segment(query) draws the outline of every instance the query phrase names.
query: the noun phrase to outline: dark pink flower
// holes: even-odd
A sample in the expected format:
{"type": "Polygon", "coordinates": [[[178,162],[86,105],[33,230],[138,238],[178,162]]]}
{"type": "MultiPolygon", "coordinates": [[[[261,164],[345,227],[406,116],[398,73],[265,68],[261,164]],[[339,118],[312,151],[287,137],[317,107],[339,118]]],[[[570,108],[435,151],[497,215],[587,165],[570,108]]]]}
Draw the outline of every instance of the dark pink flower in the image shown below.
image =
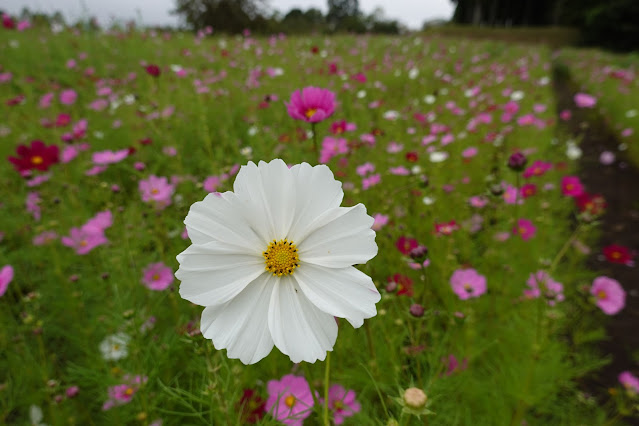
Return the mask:
{"type": "Polygon", "coordinates": [[[580,196],[584,192],[584,188],[578,177],[574,176],[566,176],[562,178],[561,185],[562,189],[562,193],[567,196],[576,197],[580,196]]]}
{"type": "Polygon", "coordinates": [[[618,377],[619,381],[630,394],[635,395],[639,394],[639,378],[635,376],[629,371],[625,371],[620,373],[618,377]]]}
{"type": "Polygon", "coordinates": [[[106,411],[114,407],[126,404],[130,402],[143,383],[147,382],[147,377],[139,376],[132,377],[127,375],[128,376],[124,376],[124,383],[110,387],[108,391],[108,400],[102,405],[102,410],[106,411]]]}
{"type": "Polygon", "coordinates": [[[336,106],[335,94],[329,90],[315,87],[307,87],[301,90],[296,90],[291,96],[290,102],[286,103],[287,111],[292,118],[305,121],[311,123],[316,123],[324,120],[333,114],[336,106]]]}
{"type": "Polygon", "coordinates": [[[611,278],[604,276],[600,276],[594,280],[590,290],[590,292],[595,298],[596,304],[605,314],[610,315],[616,314],[624,308],[625,304],[625,292],[619,282],[611,278]]]}
{"type": "Polygon", "coordinates": [[[536,232],[536,228],[530,220],[524,219],[519,219],[517,225],[513,229],[513,234],[520,235],[523,240],[526,241],[533,237],[536,232]]]}
{"type": "Polygon", "coordinates": [[[62,91],[59,96],[59,99],[62,104],[68,105],[72,105],[76,100],[78,95],[77,94],[75,90],[71,89],[67,89],[62,91]]]}
{"type": "Polygon", "coordinates": [[[486,278],[482,275],[478,274],[475,269],[458,269],[452,274],[450,281],[453,290],[461,300],[466,300],[475,297],[479,297],[487,291],[486,278]]]}

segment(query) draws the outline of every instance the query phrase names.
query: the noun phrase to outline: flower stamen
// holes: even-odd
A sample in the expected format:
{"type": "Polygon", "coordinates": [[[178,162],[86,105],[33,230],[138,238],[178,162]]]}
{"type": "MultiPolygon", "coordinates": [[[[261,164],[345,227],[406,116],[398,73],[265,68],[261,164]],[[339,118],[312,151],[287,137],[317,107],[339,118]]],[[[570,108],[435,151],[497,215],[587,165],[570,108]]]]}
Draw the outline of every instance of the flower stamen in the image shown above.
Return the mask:
{"type": "Polygon", "coordinates": [[[293,242],[286,239],[278,241],[274,240],[270,242],[267,250],[263,252],[266,265],[265,269],[274,275],[279,276],[292,274],[295,268],[299,267],[299,258],[296,246],[293,242]]]}

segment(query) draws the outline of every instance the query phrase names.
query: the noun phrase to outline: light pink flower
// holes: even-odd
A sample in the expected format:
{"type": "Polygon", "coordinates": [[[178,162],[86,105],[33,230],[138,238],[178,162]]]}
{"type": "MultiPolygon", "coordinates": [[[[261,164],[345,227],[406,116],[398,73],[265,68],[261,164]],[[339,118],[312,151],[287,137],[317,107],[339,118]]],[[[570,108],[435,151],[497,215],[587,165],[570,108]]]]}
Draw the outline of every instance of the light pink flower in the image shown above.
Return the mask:
{"type": "Polygon", "coordinates": [[[344,154],[348,152],[348,144],[346,139],[340,138],[325,137],[322,142],[322,145],[319,162],[325,164],[331,160],[335,156],[340,154],[344,154]]]}
{"type": "Polygon", "coordinates": [[[8,286],[14,278],[14,268],[10,265],[5,265],[0,271],[0,298],[6,293],[8,286]]]}
{"type": "Polygon", "coordinates": [[[96,247],[107,243],[109,241],[104,234],[94,232],[81,228],[72,228],[70,231],[70,235],[62,237],[61,241],[63,245],[73,248],[76,252],[76,254],[83,255],[88,253],[96,247]]]}
{"type": "Polygon", "coordinates": [[[378,213],[377,213],[373,215],[374,221],[374,222],[371,228],[376,231],[380,230],[383,227],[387,224],[389,220],[389,216],[378,213]]]}
{"type": "Polygon", "coordinates": [[[639,378],[635,376],[629,371],[625,371],[620,373],[618,377],[619,381],[629,393],[635,395],[639,394],[639,378]]]}
{"type": "Polygon", "coordinates": [[[169,183],[166,177],[158,177],[152,174],[148,179],[139,181],[139,189],[143,202],[155,202],[159,208],[163,208],[167,206],[171,203],[171,197],[174,191],[174,186],[169,183]]]}
{"type": "Polygon", "coordinates": [[[146,287],[152,290],[159,291],[165,290],[167,288],[172,284],[174,278],[172,269],[161,262],[148,265],[145,271],[144,269],[142,282],[146,287]]]}
{"type": "Polygon", "coordinates": [[[125,159],[129,154],[129,149],[123,149],[118,151],[113,151],[109,150],[96,152],[93,153],[92,158],[93,163],[97,165],[105,165],[117,163],[125,159]]]}
{"type": "Polygon", "coordinates": [[[597,306],[607,315],[614,315],[621,311],[625,305],[625,292],[619,282],[611,278],[604,276],[600,276],[595,279],[591,287],[590,292],[595,297],[597,306]]]}
{"type": "Polygon", "coordinates": [[[450,281],[453,290],[461,300],[466,300],[473,297],[479,297],[487,291],[486,278],[478,273],[475,269],[458,269],[452,274],[450,281]]]}
{"type": "Polygon", "coordinates": [[[66,105],[70,105],[74,104],[77,98],[77,94],[75,90],[71,89],[66,89],[61,92],[59,96],[59,99],[61,103],[66,105]]]}
{"type": "Polygon", "coordinates": [[[264,409],[277,420],[289,426],[302,426],[304,419],[311,414],[314,403],[312,392],[308,383],[304,377],[297,376],[291,374],[283,376],[280,381],[272,380],[268,382],[267,387],[269,395],[264,409]]]}
{"type": "Polygon", "coordinates": [[[381,176],[378,172],[378,174],[371,175],[368,177],[363,179],[362,182],[362,189],[365,190],[369,189],[369,188],[378,184],[381,182],[381,176]]]}
{"type": "Polygon", "coordinates": [[[596,104],[597,101],[595,97],[591,95],[583,93],[577,93],[574,97],[574,101],[578,108],[593,108],[596,104]]]}

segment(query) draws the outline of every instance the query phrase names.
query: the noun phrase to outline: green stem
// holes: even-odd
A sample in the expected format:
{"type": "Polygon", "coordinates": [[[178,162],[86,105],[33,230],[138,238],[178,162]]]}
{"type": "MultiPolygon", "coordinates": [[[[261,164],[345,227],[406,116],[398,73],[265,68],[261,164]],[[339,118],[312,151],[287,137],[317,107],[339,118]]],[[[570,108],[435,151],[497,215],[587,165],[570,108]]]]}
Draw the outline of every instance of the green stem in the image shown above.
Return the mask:
{"type": "Polygon", "coordinates": [[[318,147],[316,129],[316,123],[311,123],[311,125],[313,137],[314,151],[317,156],[318,153],[318,147]]]}
{"type": "Polygon", "coordinates": [[[324,405],[323,410],[324,426],[330,426],[329,407],[329,390],[330,368],[330,359],[331,351],[327,352],[325,366],[324,389],[324,405]]]}
{"type": "Polygon", "coordinates": [[[575,230],[571,236],[566,242],[554,259],[549,269],[549,272],[552,273],[558,264],[565,254],[569,247],[573,244],[582,228],[583,224],[580,223],[575,230]]]}

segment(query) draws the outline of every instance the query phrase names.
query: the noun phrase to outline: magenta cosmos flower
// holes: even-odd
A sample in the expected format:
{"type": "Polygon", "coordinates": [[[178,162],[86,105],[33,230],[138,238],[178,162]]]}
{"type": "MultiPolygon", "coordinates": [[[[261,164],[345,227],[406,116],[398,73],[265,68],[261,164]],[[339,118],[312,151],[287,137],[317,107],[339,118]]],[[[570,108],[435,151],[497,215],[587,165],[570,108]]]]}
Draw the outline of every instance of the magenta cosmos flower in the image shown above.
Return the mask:
{"type": "Polygon", "coordinates": [[[476,269],[458,269],[452,274],[450,281],[453,290],[461,300],[466,300],[472,297],[478,297],[485,293],[487,289],[485,277],[477,273],[476,269]]]}
{"type": "Polygon", "coordinates": [[[574,101],[578,108],[593,108],[596,104],[597,101],[595,97],[591,95],[583,93],[577,93],[574,97],[574,101]]]}
{"type": "Polygon", "coordinates": [[[294,426],[302,426],[303,420],[311,414],[314,403],[313,396],[309,385],[305,378],[290,374],[284,376],[280,381],[274,380],[268,382],[267,387],[269,395],[266,403],[265,410],[273,416],[277,420],[287,425],[294,426]]]}
{"type": "Polygon", "coordinates": [[[513,229],[513,234],[520,235],[523,240],[526,241],[533,237],[536,231],[536,228],[530,220],[524,219],[519,219],[517,225],[513,229]]]}
{"type": "Polygon", "coordinates": [[[333,414],[334,424],[339,425],[343,424],[346,417],[350,417],[357,413],[361,410],[361,405],[356,399],[356,393],[352,390],[347,390],[339,384],[335,384],[330,387],[328,396],[329,402],[329,407],[333,414]]]}
{"type": "Polygon", "coordinates": [[[14,271],[12,265],[5,265],[0,271],[0,298],[4,295],[10,283],[13,279],[14,275],[14,271]]]}
{"type": "Polygon", "coordinates": [[[142,282],[146,287],[152,290],[160,291],[164,290],[170,286],[174,278],[172,269],[161,262],[148,265],[145,271],[144,269],[142,282]]]}
{"type": "Polygon", "coordinates": [[[589,292],[596,298],[596,304],[606,315],[614,315],[621,311],[625,305],[625,292],[619,282],[611,278],[604,276],[602,276],[595,279],[589,292]]]}
{"type": "Polygon", "coordinates": [[[334,112],[336,105],[335,94],[329,90],[315,87],[307,87],[301,90],[296,90],[291,96],[290,103],[285,103],[289,114],[292,118],[305,121],[311,123],[315,123],[320,122],[330,117],[334,112]]]}
{"type": "Polygon", "coordinates": [[[584,192],[584,188],[580,180],[577,176],[566,176],[562,178],[561,185],[563,195],[574,197],[580,196],[584,192]]]}
{"type": "Polygon", "coordinates": [[[139,189],[143,202],[155,202],[159,208],[163,208],[171,204],[171,200],[174,190],[174,186],[169,183],[167,177],[158,177],[152,174],[148,179],[139,181],[139,189]]]}

